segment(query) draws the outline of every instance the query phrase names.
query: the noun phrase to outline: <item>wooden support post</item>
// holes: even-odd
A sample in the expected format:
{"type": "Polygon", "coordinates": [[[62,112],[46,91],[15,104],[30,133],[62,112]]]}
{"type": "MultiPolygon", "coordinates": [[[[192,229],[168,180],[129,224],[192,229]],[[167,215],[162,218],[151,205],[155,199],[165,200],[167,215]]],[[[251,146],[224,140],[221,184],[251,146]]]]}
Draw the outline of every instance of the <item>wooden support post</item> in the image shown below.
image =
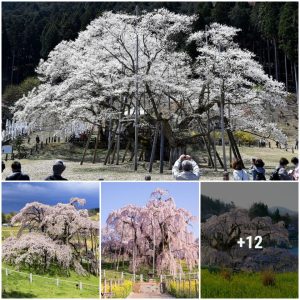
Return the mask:
{"type": "Polygon", "coordinates": [[[209,132],[209,131],[205,134],[205,131],[203,127],[204,127],[200,121],[199,119],[198,122],[201,134],[203,135],[203,141],[205,146],[207,150],[209,161],[208,165],[214,167],[214,164],[211,153],[210,146],[212,143],[211,138],[209,132]],[[205,136],[206,134],[207,136],[207,141],[205,136]]]}
{"type": "Polygon", "coordinates": [[[117,147],[117,143],[116,142],[112,143],[114,144],[114,148],[112,154],[111,164],[114,164],[115,156],[117,147]]]}
{"type": "Polygon", "coordinates": [[[112,279],[110,279],[109,283],[110,287],[110,291],[108,292],[112,293],[112,279]]]}
{"type": "Polygon", "coordinates": [[[121,113],[119,113],[119,119],[117,133],[117,152],[116,165],[119,165],[120,151],[120,141],[121,125],[121,113]]]}
{"type": "Polygon", "coordinates": [[[153,163],[155,155],[157,142],[159,127],[159,122],[157,122],[156,125],[152,147],[150,159],[149,166],[149,170],[148,170],[150,174],[152,171],[153,163]]]}
{"type": "Polygon", "coordinates": [[[57,277],[56,281],[56,285],[58,288],[59,284],[59,279],[57,277]]]}
{"type": "Polygon", "coordinates": [[[31,272],[29,275],[29,282],[32,283],[33,281],[33,277],[31,272]]]}
{"type": "Polygon", "coordinates": [[[170,147],[169,160],[169,170],[172,170],[173,162],[173,152],[174,152],[172,147],[170,147]]]}
{"type": "Polygon", "coordinates": [[[139,161],[141,161],[143,157],[144,151],[143,147],[142,149],[139,156],[139,161]]]}
{"type": "Polygon", "coordinates": [[[125,151],[122,159],[122,163],[125,161],[126,155],[129,149],[130,145],[130,141],[128,141],[126,145],[125,151]]]}
{"type": "Polygon", "coordinates": [[[94,128],[95,124],[93,124],[87,140],[84,151],[80,164],[81,165],[82,165],[86,154],[86,152],[88,148],[91,138],[94,128]]]}
{"type": "MultiPolygon", "coordinates": [[[[113,149],[112,148],[112,147],[114,143],[112,142],[111,142],[110,147],[111,148],[109,148],[104,161],[104,165],[106,165],[109,161],[110,156],[113,149]]],[[[115,135],[117,130],[118,125],[117,124],[116,130],[113,132],[112,137],[112,141],[115,139],[115,135]]]]}
{"type": "Polygon", "coordinates": [[[163,121],[161,121],[160,140],[160,171],[161,175],[163,173],[164,163],[164,126],[163,121]]]}
{"type": "Polygon", "coordinates": [[[92,161],[93,165],[96,161],[96,156],[99,143],[100,138],[100,134],[101,128],[98,124],[98,129],[95,145],[94,149],[93,162],[92,161]]]}
{"type": "Polygon", "coordinates": [[[245,168],[242,158],[237,145],[234,138],[232,131],[230,129],[226,129],[227,133],[229,139],[232,146],[232,148],[234,155],[236,159],[241,160],[242,164],[242,167],[245,168]]]}
{"type": "Polygon", "coordinates": [[[106,279],[104,279],[104,285],[103,283],[104,287],[103,289],[104,293],[104,298],[106,298],[106,289],[107,291],[106,286],[106,279]]]}

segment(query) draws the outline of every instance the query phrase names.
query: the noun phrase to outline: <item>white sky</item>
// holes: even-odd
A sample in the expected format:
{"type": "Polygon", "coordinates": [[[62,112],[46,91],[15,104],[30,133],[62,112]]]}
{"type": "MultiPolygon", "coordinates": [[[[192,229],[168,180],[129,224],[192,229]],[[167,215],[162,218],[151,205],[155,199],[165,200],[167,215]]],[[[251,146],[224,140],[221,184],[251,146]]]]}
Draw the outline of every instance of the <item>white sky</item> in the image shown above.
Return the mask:
{"type": "Polygon", "coordinates": [[[201,183],[201,194],[222,200],[224,202],[229,203],[232,201],[239,207],[248,208],[255,202],[262,202],[268,205],[269,208],[274,207],[283,207],[294,211],[298,211],[298,184],[291,182],[247,182],[243,183],[233,182],[220,182],[216,183],[201,183]]]}

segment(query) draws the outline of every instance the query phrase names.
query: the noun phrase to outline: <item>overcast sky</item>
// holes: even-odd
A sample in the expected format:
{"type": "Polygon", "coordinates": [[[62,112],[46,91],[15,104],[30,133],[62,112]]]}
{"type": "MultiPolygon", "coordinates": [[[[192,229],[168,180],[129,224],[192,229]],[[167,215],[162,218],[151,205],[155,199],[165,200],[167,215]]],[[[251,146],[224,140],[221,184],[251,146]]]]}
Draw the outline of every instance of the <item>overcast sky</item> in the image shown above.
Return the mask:
{"type": "Polygon", "coordinates": [[[35,201],[52,205],[59,203],[68,203],[70,198],[77,197],[86,199],[86,205],[82,208],[88,209],[95,208],[99,208],[99,183],[97,182],[92,183],[90,182],[85,183],[79,182],[28,182],[24,183],[18,182],[4,182],[2,185],[2,208],[3,212],[7,213],[15,211],[16,212],[25,206],[26,203],[35,201]]]}
{"type": "MultiPolygon", "coordinates": [[[[174,199],[176,206],[180,208],[184,208],[194,215],[199,220],[199,182],[112,182],[103,182],[101,188],[101,223],[104,225],[109,214],[112,211],[123,207],[130,204],[134,204],[138,206],[145,206],[149,199],[152,192],[157,188],[161,188],[167,190],[174,199]]],[[[189,229],[199,238],[199,221],[192,223],[193,227],[189,229]]]]}
{"type": "Polygon", "coordinates": [[[217,183],[203,183],[201,186],[202,194],[218,199],[228,203],[232,201],[239,207],[248,208],[255,202],[262,202],[268,205],[269,208],[274,207],[282,207],[287,208],[293,211],[298,211],[298,183],[276,182],[272,183],[266,182],[237,183],[221,182],[217,183]]]}

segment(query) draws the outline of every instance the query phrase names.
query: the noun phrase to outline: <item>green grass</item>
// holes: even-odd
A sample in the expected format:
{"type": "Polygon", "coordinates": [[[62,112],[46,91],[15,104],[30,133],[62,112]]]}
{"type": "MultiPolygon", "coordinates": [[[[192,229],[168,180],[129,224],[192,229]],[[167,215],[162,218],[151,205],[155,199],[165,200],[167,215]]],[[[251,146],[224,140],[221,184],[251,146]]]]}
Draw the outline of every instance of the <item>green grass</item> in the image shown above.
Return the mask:
{"type": "MultiPolygon", "coordinates": [[[[4,240],[9,237],[16,237],[20,228],[20,226],[16,226],[12,227],[2,227],[2,240],[4,240]]],[[[26,228],[23,232],[23,233],[27,233],[28,231],[26,228]]]]}
{"type": "Polygon", "coordinates": [[[204,298],[298,298],[298,272],[282,273],[275,274],[276,282],[274,286],[265,286],[262,284],[261,273],[240,273],[232,275],[231,280],[227,280],[221,277],[219,273],[211,273],[207,270],[201,270],[201,297],[204,298]]]}
{"type": "MultiPolygon", "coordinates": [[[[90,276],[86,277],[80,276],[73,271],[69,277],[59,277],[60,280],[63,280],[75,282],[82,282],[83,286],[82,290],[74,283],[70,283],[61,281],[58,288],[56,285],[56,277],[48,275],[43,275],[52,279],[47,279],[33,276],[33,282],[29,283],[29,275],[16,273],[10,273],[7,277],[5,274],[5,270],[2,269],[2,297],[5,298],[99,298],[99,278],[95,276],[90,276]],[[90,284],[96,286],[88,286],[84,284],[90,284]]],[[[7,267],[12,270],[12,267],[2,265],[2,268],[7,267]]]]}

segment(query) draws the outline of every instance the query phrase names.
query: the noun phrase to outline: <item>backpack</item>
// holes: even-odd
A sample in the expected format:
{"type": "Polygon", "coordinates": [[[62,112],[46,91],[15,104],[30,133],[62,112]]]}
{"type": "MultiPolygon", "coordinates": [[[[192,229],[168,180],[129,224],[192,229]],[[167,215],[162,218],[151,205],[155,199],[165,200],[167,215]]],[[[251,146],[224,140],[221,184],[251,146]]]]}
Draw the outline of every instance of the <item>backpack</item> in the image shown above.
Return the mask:
{"type": "Polygon", "coordinates": [[[265,175],[262,173],[257,173],[256,178],[256,180],[261,181],[266,181],[265,175]]]}
{"type": "Polygon", "coordinates": [[[278,168],[271,174],[270,179],[271,181],[280,180],[279,171],[280,168],[278,168]]]}

